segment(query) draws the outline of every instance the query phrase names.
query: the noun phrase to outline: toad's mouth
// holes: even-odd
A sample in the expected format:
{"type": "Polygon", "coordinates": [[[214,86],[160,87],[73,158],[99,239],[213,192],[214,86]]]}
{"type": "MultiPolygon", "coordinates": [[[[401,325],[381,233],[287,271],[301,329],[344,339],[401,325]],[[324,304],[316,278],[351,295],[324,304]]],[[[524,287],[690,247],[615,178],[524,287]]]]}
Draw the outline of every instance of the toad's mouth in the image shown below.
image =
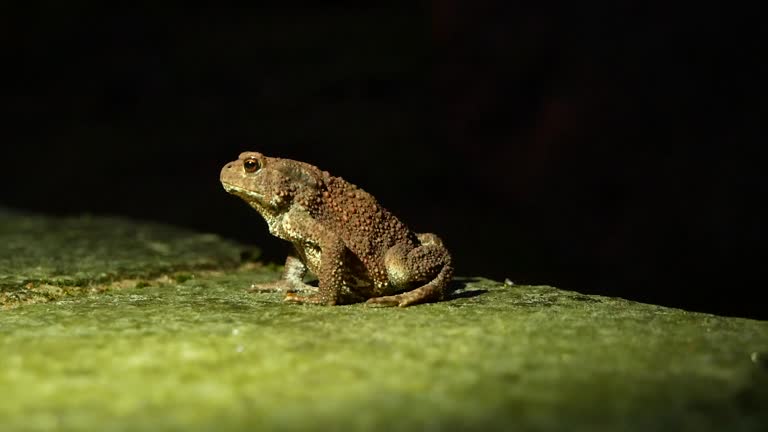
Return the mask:
{"type": "Polygon", "coordinates": [[[239,197],[245,201],[260,212],[274,212],[278,207],[277,203],[273,203],[268,201],[265,196],[259,193],[222,181],[222,185],[226,192],[239,197]]]}
{"type": "Polygon", "coordinates": [[[264,196],[253,191],[245,189],[235,185],[222,181],[222,185],[226,192],[238,196],[242,198],[248,198],[257,200],[263,202],[264,196]]]}
{"type": "Polygon", "coordinates": [[[263,195],[262,195],[250,190],[241,188],[240,186],[236,186],[231,183],[221,182],[221,185],[224,186],[224,190],[234,195],[242,196],[246,196],[250,198],[254,198],[259,199],[263,198],[263,195]]]}

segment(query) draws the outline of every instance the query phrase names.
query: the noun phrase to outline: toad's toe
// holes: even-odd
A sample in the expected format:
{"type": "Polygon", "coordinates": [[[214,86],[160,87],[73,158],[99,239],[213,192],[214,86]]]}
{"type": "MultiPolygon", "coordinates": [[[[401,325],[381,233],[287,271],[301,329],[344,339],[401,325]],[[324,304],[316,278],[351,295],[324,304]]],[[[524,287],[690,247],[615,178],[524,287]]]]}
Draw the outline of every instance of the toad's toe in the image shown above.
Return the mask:
{"type": "Polygon", "coordinates": [[[395,295],[391,296],[385,296],[372,298],[367,300],[365,305],[372,307],[390,307],[399,306],[402,300],[400,295],[395,295]]]}

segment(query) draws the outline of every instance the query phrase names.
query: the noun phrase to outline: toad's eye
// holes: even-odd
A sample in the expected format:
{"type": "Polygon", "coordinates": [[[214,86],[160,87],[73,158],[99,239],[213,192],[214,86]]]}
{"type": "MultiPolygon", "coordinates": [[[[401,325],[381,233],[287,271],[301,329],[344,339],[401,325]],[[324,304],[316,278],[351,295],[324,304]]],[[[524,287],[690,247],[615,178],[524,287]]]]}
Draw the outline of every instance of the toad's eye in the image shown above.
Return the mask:
{"type": "Polygon", "coordinates": [[[250,157],[252,158],[245,159],[243,163],[244,169],[247,173],[252,173],[256,171],[261,168],[261,166],[260,161],[256,158],[250,157]]]}

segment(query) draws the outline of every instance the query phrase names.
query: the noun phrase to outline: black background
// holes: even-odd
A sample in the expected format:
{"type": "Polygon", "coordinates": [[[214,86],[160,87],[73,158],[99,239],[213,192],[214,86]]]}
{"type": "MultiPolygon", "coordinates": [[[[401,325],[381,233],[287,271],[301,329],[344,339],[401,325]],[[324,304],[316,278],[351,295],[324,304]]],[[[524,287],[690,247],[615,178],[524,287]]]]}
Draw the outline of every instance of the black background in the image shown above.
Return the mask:
{"type": "Polygon", "coordinates": [[[220,167],[246,149],[309,162],[364,187],[415,230],[439,233],[452,249],[459,275],[480,275],[522,283],[551,284],[570,289],[723,314],[768,318],[762,303],[765,232],[764,80],[760,15],[735,4],[672,5],[667,2],[535,2],[535,6],[501,1],[390,2],[385,8],[323,1],[310,7],[289,1],[247,9],[158,7],[115,9],[75,0],[7,10],[2,19],[3,84],[2,205],[52,214],[114,214],[181,225],[264,246],[266,259],[281,262],[288,247],[270,236],[262,219],[238,199],[224,193],[217,180],[220,167]]]}

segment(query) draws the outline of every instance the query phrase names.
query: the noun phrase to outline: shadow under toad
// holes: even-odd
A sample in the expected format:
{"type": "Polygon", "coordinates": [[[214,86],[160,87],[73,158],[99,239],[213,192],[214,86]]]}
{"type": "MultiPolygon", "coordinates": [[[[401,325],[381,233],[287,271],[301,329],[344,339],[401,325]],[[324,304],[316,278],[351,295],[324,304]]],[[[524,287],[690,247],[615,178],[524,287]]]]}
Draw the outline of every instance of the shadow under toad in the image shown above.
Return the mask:
{"type": "Polygon", "coordinates": [[[486,289],[466,289],[470,284],[478,282],[482,279],[478,278],[466,277],[459,280],[453,280],[448,286],[443,301],[450,301],[458,299],[471,298],[482,295],[490,291],[486,289]]]}

